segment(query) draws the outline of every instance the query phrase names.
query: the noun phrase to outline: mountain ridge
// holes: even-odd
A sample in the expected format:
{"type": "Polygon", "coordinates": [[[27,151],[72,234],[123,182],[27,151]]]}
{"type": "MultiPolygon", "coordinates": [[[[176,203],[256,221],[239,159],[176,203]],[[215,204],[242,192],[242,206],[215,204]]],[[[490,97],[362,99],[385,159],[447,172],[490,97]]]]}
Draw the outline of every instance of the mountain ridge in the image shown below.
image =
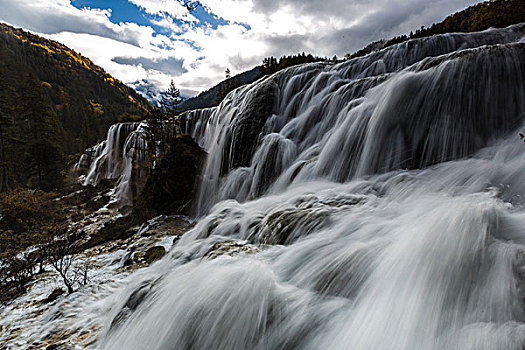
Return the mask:
{"type": "MultiPolygon", "coordinates": [[[[6,154],[0,161],[9,187],[27,186],[40,188],[35,178],[59,178],[69,155],[75,154],[103,139],[110,126],[118,121],[124,115],[141,115],[152,108],[151,104],[138,93],[110,75],[105,70],[77,52],[60,43],[39,36],[4,23],[0,23],[0,122],[2,129],[0,136],[0,148],[6,154]],[[50,165],[45,177],[42,172],[49,162],[57,164],[50,165]],[[38,154],[39,149],[47,149],[47,152],[38,154]],[[32,169],[26,168],[29,163],[33,164],[32,169]]],[[[58,185],[54,183],[44,187],[51,189],[58,185]]]]}
{"type": "MultiPolygon", "coordinates": [[[[467,33],[471,32],[484,30],[492,27],[500,28],[525,21],[525,2],[518,0],[491,0],[481,2],[473,5],[449,15],[439,22],[433,24],[427,28],[422,27],[412,32],[408,35],[402,35],[394,37],[390,39],[381,39],[370,43],[363,48],[351,54],[349,53],[345,55],[345,59],[359,57],[395,44],[411,39],[431,36],[435,34],[439,34],[455,32],[463,32],[467,33]]],[[[240,85],[252,83],[266,74],[272,73],[276,70],[268,70],[262,65],[239,74],[229,79],[226,79],[198,95],[183,102],[180,106],[180,111],[182,112],[193,109],[197,109],[211,107],[216,105],[221,101],[217,98],[219,89],[223,86],[227,86],[229,81],[242,76],[240,85]],[[256,70],[258,70],[258,74],[254,75],[246,75],[256,70]]],[[[291,65],[283,65],[279,69],[286,68],[297,63],[291,62],[291,65]]]]}

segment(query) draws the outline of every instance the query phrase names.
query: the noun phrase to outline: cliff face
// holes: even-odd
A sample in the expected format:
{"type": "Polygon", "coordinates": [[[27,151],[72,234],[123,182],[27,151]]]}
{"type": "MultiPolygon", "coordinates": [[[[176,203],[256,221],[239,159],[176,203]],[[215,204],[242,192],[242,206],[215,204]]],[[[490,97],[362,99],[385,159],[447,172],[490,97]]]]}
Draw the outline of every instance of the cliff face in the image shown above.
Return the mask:
{"type": "Polygon", "coordinates": [[[206,154],[190,136],[184,136],[174,139],[167,154],[163,157],[159,165],[148,178],[135,206],[133,215],[141,217],[145,220],[160,214],[190,214],[193,199],[196,195],[196,187],[198,184],[202,166],[206,158],[206,154]]]}

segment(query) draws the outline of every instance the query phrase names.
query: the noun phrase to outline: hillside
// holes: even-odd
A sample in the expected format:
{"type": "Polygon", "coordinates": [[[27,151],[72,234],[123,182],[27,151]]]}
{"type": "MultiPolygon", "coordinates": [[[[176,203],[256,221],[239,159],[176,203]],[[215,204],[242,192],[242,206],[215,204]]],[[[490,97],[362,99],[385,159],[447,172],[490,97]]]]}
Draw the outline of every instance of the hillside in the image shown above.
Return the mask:
{"type": "Polygon", "coordinates": [[[434,24],[427,28],[423,26],[410,34],[398,36],[388,40],[382,40],[375,42],[347,57],[351,58],[365,55],[373,51],[412,39],[447,33],[462,32],[466,33],[485,30],[489,28],[503,28],[513,24],[525,22],[525,1],[521,0],[492,0],[478,3],[465,9],[448,16],[442,21],[434,24]]]}
{"type": "MultiPolygon", "coordinates": [[[[102,139],[110,125],[118,121],[119,117],[130,114],[141,114],[150,108],[150,104],[136,92],[111,76],[87,58],[61,44],[4,24],[0,24],[0,109],[1,113],[0,146],[2,173],[7,172],[9,187],[20,186],[39,186],[47,172],[55,173],[63,168],[64,156],[78,152],[102,139]],[[35,154],[48,147],[48,151],[40,155],[35,154]],[[43,159],[54,153],[53,159],[43,159]],[[31,169],[25,168],[31,163],[35,166],[31,169]],[[47,165],[51,169],[43,170],[47,165]],[[56,151],[50,152],[51,147],[56,151]]],[[[50,183],[46,188],[54,188],[50,183]]],[[[1,188],[5,186],[3,178],[1,188]]]]}
{"type": "Polygon", "coordinates": [[[274,56],[263,59],[263,64],[252,69],[234,76],[223,81],[211,88],[201,93],[197,96],[184,101],[179,107],[179,111],[183,112],[188,110],[211,107],[218,105],[227,94],[238,87],[247,84],[252,83],[265,75],[274,73],[278,71],[295,65],[323,61],[328,61],[329,59],[325,57],[317,57],[303,52],[297,55],[283,56],[277,59],[274,56]]]}
{"type": "MultiPolygon", "coordinates": [[[[360,57],[374,51],[411,39],[446,33],[459,32],[471,32],[484,30],[493,27],[500,28],[525,21],[525,2],[521,0],[494,0],[479,3],[446,17],[442,22],[436,23],[427,28],[422,27],[407,35],[398,36],[388,40],[379,40],[352,54],[346,54],[346,58],[360,57]]],[[[217,105],[225,95],[223,91],[228,92],[239,86],[253,82],[266,74],[270,74],[282,69],[301,63],[328,60],[318,57],[314,57],[306,61],[300,61],[301,55],[282,57],[277,61],[272,57],[266,58],[262,65],[223,81],[208,90],[203,92],[197,96],[184,101],[179,107],[180,111],[210,107],[217,105]],[[275,64],[266,65],[273,60],[275,64]]]]}
{"type": "Polygon", "coordinates": [[[194,109],[205,108],[215,106],[222,100],[225,91],[229,92],[235,87],[253,82],[259,78],[262,70],[260,66],[258,66],[250,70],[239,74],[227,79],[207,90],[192,98],[190,98],[181,103],[178,108],[181,112],[194,109]]]}

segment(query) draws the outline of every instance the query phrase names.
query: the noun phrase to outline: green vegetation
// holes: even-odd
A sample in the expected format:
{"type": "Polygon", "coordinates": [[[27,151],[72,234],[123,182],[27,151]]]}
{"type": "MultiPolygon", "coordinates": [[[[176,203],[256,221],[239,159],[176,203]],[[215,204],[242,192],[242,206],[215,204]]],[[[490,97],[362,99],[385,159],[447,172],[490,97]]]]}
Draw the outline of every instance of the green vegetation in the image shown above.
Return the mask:
{"type": "Polygon", "coordinates": [[[190,136],[184,135],[169,141],[169,146],[167,151],[148,177],[143,190],[135,201],[132,216],[138,218],[142,221],[150,219],[158,215],[183,214],[187,215],[191,213],[191,207],[196,194],[196,190],[201,170],[205,160],[206,154],[190,136]]]}
{"type": "Polygon", "coordinates": [[[151,105],[134,91],[112,77],[88,59],[59,43],[16,29],[4,24],[0,24],[0,193],[19,186],[49,190],[54,190],[60,187],[68,160],[68,156],[80,152],[104,138],[109,126],[123,118],[136,118],[151,109],[151,105]]]}
{"type": "Polygon", "coordinates": [[[52,193],[47,193],[40,191],[16,190],[9,193],[0,194],[0,210],[2,214],[0,226],[0,294],[8,295],[14,293],[10,289],[15,288],[19,292],[24,290],[24,286],[31,278],[35,271],[35,267],[43,262],[43,255],[35,251],[27,250],[30,246],[42,246],[58,230],[63,230],[65,219],[63,208],[59,202],[55,200],[56,195],[52,193]]]}
{"type": "Polygon", "coordinates": [[[421,37],[452,32],[468,32],[479,31],[494,27],[500,28],[525,21],[525,2],[522,0],[493,0],[482,2],[449,16],[443,21],[428,28],[423,28],[419,32],[414,33],[413,37],[421,37]]]}
{"type": "Polygon", "coordinates": [[[177,117],[179,114],[178,107],[182,100],[180,96],[180,90],[177,88],[172,80],[168,89],[162,93],[162,98],[160,102],[160,108],[155,108],[148,112],[144,117],[146,124],[146,129],[147,141],[149,145],[149,149],[157,151],[151,153],[152,158],[149,167],[153,168],[154,164],[157,164],[158,159],[157,155],[163,156],[167,152],[171,140],[181,133],[177,117]]]}
{"type": "Polygon", "coordinates": [[[6,302],[14,295],[24,290],[26,285],[35,274],[43,271],[43,263],[47,262],[60,276],[69,293],[73,293],[75,285],[86,285],[89,263],[78,264],[76,260],[79,249],[79,243],[83,237],[81,232],[69,233],[66,209],[55,193],[17,189],[7,193],[0,194],[0,211],[2,215],[0,219],[0,302],[6,302]]]}
{"type": "Polygon", "coordinates": [[[165,248],[162,246],[156,246],[149,248],[145,253],[145,254],[144,258],[147,264],[150,264],[162,258],[166,253],[165,248]]]}
{"type": "MultiPolygon", "coordinates": [[[[325,57],[320,57],[309,54],[308,55],[304,53],[288,56],[283,56],[278,60],[274,57],[268,57],[263,59],[263,66],[262,75],[271,74],[283,69],[296,65],[300,64],[311,63],[316,62],[329,61],[329,59],[325,57]]],[[[333,61],[338,60],[335,55],[333,61]]]]}

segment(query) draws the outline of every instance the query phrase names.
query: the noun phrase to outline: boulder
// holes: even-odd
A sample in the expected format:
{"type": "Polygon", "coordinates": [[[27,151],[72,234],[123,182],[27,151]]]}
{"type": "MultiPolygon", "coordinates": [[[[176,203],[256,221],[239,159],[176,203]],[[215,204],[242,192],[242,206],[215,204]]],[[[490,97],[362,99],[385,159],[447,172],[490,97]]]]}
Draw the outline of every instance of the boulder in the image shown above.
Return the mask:
{"type": "Polygon", "coordinates": [[[149,264],[150,264],[157,260],[161,259],[166,253],[165,247],[161,246],[155,246],[151,248],[150,248],[145,252],[144,259],[148,265],[149,264]]]}
{"type": "Polygon", "coordinates": [[[158,167],[152,171],[146,182],[144,189],[137,200],[133,209],[132,216],[139,217],[144,221],[162,214],[189,214],[193,198],[195,198],[196,188],[206,154],[190,136],[182,136],[173,140],[167,153],[162,159],[158,167]]]}
{"type": "Polygon", "coordinates": [[[47,298],[42,301],[44,303],[50,303],[56,300],[60,296],[65,293],[65,290],[61,288],[55,288],[50,294],[47,298]]]}
{"type": "Polygon", "coordinates": [[[233,256],[241,254],[254,254],[260,252],[260,251],[256,246],[249,244],[245,241],[220,241],[222,242],[217,242],[204,254],[203,259],[207,259],[212,260],[219,257],[224,255],[233,256]]]}

